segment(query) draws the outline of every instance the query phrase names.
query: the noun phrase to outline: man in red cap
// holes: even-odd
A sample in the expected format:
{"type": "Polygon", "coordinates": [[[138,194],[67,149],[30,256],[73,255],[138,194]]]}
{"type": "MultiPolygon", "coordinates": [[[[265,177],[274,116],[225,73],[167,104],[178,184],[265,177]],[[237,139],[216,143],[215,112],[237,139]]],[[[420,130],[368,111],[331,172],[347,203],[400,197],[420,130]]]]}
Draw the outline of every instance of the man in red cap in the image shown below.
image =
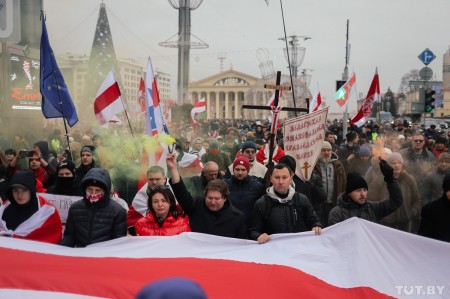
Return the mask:
{"type": "Polygon", "coordinates": [[[256,177],[249,175],[250,169],[250,163],[247,157],[241,156],[236,158],[233,164],[233,174],[231,178],[225,180],[226,185],[227,184],[230,191],[229,199],[233,206],[234,206],[244,213],[247,226],[250,224],[251,213],[253,209],[253,206],[257,199],[261,197],[264,193],[264,186],[258,181],[256,177]]]}

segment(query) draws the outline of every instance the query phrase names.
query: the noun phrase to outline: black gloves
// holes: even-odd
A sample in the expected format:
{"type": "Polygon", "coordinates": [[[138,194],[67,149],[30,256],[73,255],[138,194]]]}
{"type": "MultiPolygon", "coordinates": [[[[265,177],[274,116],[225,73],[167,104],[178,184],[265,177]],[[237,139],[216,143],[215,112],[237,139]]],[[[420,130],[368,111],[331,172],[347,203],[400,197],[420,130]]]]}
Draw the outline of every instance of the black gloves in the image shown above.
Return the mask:
{"type": "Polygon", "coordinates": [[[395,179],[393,175],[393,169],[387,162],[387,161],[380,158],[380,169],[384,176],[384,181],[388,183],[391,182],[395,181],[395,179]]]}

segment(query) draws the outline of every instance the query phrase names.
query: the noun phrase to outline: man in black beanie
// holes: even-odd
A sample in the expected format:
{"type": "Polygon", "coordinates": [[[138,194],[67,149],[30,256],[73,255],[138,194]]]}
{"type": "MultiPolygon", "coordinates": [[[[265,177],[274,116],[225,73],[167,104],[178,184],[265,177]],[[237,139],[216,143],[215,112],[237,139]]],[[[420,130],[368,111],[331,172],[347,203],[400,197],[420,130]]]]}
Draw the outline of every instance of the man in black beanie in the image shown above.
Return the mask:
{"type": "Polygon", "coordinates": [[[442,188],[443,186],[443,195],[439,199],[432,201],[424,206],[421,214],[422,218],[420,227],[418,233],[420,235],[431,238],[447,242],[450,242],[450,174],[447,174],[444,178],[442,188]]]}
{"type": "Polygon", "coordinates": [[[338,160],[343,164],[347,174],[349,171],[350,167],[355,160],[359,152],[360,147],[359,146],[359,136],[357,132],[353,131],[349,131],[346,135],[346,142],[344,143],[338,148],[336,153],[338,157],[338,160]]]}
{"type": "Polygon", "coordinates": [[[332,225],[343,221],[352,217],[358,217],[373,222],[377,222],[382,218],[390,214],[400,207],[403,201],[403,197],[399,183],[395,179],[392,167],[384,160],[380,159],[380,169],[383,174],[389,193],[389,198],[381,201],[376,202],[368,201],[366,200],[368,188],[367,183],[359,173],[350,172],[347,176],[346,190],[338,196],[337,202],[337,206],[333,208],[330,212],[328,220],[328,225],[332,225]]]}
{"type": "Polygon", "coordinates": [[[58,164],[57,169],[57,176],[55,184],[48,189],[46,193],[52,194],[74,196],[84,196],[80,185],[77,184],[76,175],[76,170],[75,165],[72,161],[64,160],[58,164]]]}

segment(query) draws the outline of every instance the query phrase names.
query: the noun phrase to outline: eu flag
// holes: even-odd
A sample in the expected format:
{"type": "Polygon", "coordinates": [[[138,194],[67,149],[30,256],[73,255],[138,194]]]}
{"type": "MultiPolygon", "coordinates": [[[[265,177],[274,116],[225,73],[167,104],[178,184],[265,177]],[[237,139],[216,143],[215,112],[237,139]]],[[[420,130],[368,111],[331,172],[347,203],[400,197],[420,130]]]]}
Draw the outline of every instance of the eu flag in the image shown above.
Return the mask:
{"type": "Polygon", "coordinates": [[[62,117],[66,119],[70,127],[74,126],[78,121],[77,113],[61,72],[58,66],[49,42],[44,16],[42,16],[42,32],[40,50],[40,92],[42,96],[42,111],[45,118],[58,118],[62,117]]]}

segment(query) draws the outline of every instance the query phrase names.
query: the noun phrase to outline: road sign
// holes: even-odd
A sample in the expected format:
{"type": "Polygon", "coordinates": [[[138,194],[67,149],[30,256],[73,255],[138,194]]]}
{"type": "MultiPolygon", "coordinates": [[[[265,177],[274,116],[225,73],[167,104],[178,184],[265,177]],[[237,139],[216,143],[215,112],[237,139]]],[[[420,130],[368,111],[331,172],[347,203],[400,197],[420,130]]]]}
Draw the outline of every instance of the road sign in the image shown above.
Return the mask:
{"type": "Polygon", "coordinates": [[[422,80],[430,80],[432,78],[433,74],[433,72],[431,68],[427,67],[424,67],[419,71],[419,75],[422,80]]]}
{"type": "Polygon", "coordinates": [[[427,48],[418,56],[418,57],[426,66],[432,62],[436,57],[432,51],[427,48]]]}

